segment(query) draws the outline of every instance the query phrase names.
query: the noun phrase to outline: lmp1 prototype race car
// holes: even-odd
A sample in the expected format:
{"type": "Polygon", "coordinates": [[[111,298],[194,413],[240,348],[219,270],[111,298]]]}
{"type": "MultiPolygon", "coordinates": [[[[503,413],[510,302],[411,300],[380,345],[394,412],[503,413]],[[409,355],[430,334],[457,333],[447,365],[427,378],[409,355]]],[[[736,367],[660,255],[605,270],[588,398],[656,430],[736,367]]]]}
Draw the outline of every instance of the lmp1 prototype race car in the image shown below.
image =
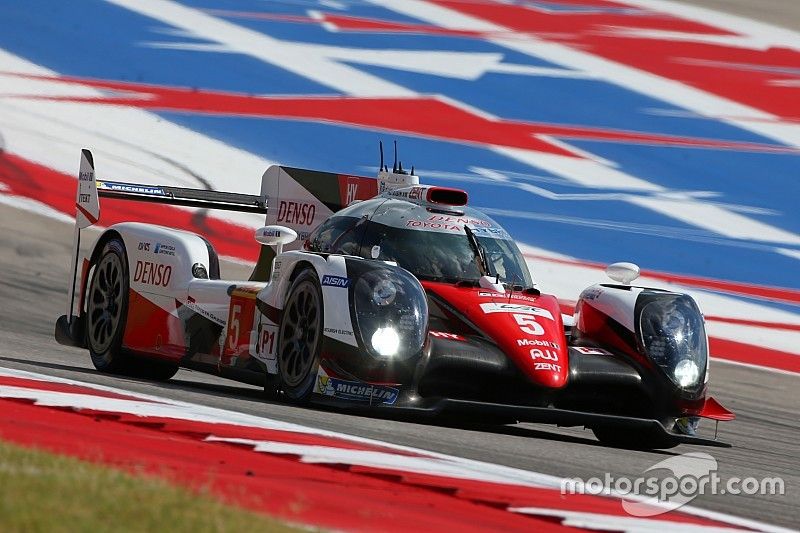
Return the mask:
{"type": "Polygon", "coordinates": [[[604,443],[620,447],[664,448],[683,443],[728,446],[695,433],[699,419],[730,420],[734,416],[707,394],[709,356],[704,319],[694,300],[686,294],[629,285],[638,275],[638,267],[629,263],[612,264],[606,272],[616,282],[593,285],[581,293],[573,316],[563,316],[557,298],[539,291],[519,250],[507,232],[488,216],[469,206],[466,191],[420,184],[415,175],[382,166],[376,179],[273,166],[264,173],[259,196],[96,180],[92,153],[83,150],[79,176],[74,253],[67,314],[57,319],[55,335],[59,343],[87,348],[97,370],[167,380],[182,366],[264,386],[272,396],[300,404],[311,402],[506,424],[523,421],[587,427],[604,443]],[[149,224],[120,222],[103,231],[85,258],[79,258],[80,231],[99,221],[99,196],[266,214],[266,225],[254,233],[262,248],[249,281],[220,280],[219,257],[210,243],[201,235],[149,224]]]}

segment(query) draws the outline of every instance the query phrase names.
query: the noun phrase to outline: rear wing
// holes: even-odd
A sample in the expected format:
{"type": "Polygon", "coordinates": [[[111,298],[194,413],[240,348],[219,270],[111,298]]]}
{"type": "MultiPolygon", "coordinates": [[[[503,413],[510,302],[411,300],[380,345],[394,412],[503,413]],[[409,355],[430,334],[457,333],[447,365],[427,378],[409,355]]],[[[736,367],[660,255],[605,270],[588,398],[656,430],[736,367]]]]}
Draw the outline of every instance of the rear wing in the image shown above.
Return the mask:
{"type": "Polygon", "coordinates": [[[96,180],[97,189],[100,197],[116,198],[191,207],[265,214],[268,212],[266,198],[260,196],[237,193],[211,191],[169,186],[153,186],[122,182],[117,182],[96,180]]]}

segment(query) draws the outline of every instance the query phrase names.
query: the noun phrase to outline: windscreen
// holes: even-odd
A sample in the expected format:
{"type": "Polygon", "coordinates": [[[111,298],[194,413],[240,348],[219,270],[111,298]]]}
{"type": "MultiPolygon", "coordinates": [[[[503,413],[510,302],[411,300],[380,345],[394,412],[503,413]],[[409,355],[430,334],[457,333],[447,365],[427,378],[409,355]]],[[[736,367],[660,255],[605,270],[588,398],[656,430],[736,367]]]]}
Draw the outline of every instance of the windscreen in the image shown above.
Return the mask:
{"type": "MultiPolygon", "coordinates": [[[[373,249],[378,252],[377,259],[392,261],[414,274],[418,279],[449,282],[465,281],[470,282],[477,282],[481,276],[480,262],[465,233],[454,232],[450,233],[428,231],[393,227],[370,221],[364,248],[364,253],[371,254],[373,249]]],[[[533,285],[527,266],[516,244],[512,240],[490,237],[479,232],[476,236],[480,246],[484,249],[492,275],[498,275],[503,283],[529,287],[533,285]]]]}

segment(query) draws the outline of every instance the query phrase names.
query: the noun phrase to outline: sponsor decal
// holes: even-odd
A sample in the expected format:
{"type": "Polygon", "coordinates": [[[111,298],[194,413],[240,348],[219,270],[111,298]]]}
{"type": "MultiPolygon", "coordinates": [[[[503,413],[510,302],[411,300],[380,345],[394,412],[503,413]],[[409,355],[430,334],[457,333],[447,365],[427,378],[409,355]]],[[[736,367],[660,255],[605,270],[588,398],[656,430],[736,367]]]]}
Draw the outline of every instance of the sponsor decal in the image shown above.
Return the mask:
{"type": "MultiPolygon", "coordinates": [[[[445,215],[430,215],[427,220],[431,222],[440,222],[449,224],[468,225],[478,227],[492,227],[491,223],[487,221],[479,219],[474,219],[466,217],[462,217],[445,215]]],[[[471,229],[475,229],[472,226],[471,229]]]]}
{"type": "Polygon", "coordinates": [[[307,225],[311,225],[314,221],[316,208],[316,204],[288,201],[281,200],[279,204],[279,208],[277,222],[284,222],[288,224],[307,225]]]}
{"type": "Polygon", "coordinates": [[[84,204],[89,203],[91,198],[90,194],[79,193],[79,203],[84,204]]]}
{"type": "Polygon", "coordinates": [[[425,188],[421,187],[414,187],[409,191],[408,196],[409,200],[417,200],[421,199],[425,190],[425,188]]]}
{"type": "Polygon", "coordinates": [[[349,287],[351,281],[349,278],[337,276],[329,275],[324,275],[321,283],[324,286],[329,286],[345,288],[349,287]]]}
{"type": "Polygon", "coordinates": [[[164,197],[165,194],[162,188],[150,186],[125,184],[105,181],[106,182],[101,182],[101,188],[114,191],[142,194],[159,195],[164,197]]]}
{"type": "Polygon", "coordinates": [[[278,326],[265,318],[261,318],[258,326],[257,335],[257,341],[254,356],[258,359],[264,362],[276,360],[276,339],[278,331],[278,326]]]}
{"type": "Polygon", "coordinates": [[[352,180],[348,179],[346,187],[346,198],[345,205],[349,205],[358,198],[358,183],[356,180],[352,180]]]}
{"type": "Polygon", "coordinates": [[[550,363],[536,362],[533,370],[544,370],[560,372],[561,370],[561,366],[557,364],[550,363]]]}
{"type": "Polygon", "coordinates": [[[524,301],[534,303],[538,301],[537,297],[528,296],[520,293],[516,293],[511,294],[507,293],[487,292],[479,292],[477,297],[486,297],[501,298],[506,300],[519,301],[524,301]]]}
{"type": "Polygon", "coordinates": [[[189,296],[185,305],[190,310],[219,325],[224,326],[225,324],[225,320],[214,315],[196,303],[196,301],[193,297],[189,296]]]}
{"type": "Polygon", "coordinates": [[[387,193],[389,196],[394,197],[398,197],[407,198],[408,196],[408,191],[398,191],[392,190],[387,193]]]}
{"type": "Polygon", "coordinates": [[[352,331],[334,328],[324,328],[324,332],[329,334],[336,335],[353,336],[353,332],[352,331]]]}
{"type": "Polygon", "coordinates": [[[492,238],[508,240],[510,237],[506,231],[501,228],[491,227],[485,227],[480,226],[476,227],[472,227],[470,228],[476,236],[483,236],[492,238]]]}
{"type": "Polygon", "coordinates": [[[611,353],[605,350],[600,348],[586,347],[574,347],[577,351],[583,354],[590,355],[612,355],[611,353]]]}
{"type": "Polygon", "coordinates": [[[553,361],[558,361],[559,357],[557,352],[548,349],[542,350],[534,348],[530,350],[530,354],[531,358],[535,361],[539,359],[553,361]]]}
{"type": "Polygon", "coordinates": [[[527,314],[534,315],[554,320],[552,313],[549,310],[533,306],[521,304],[509,303],[488,302],[486,303],[481,303],[480,306],[484,313],[488,314],[493,313],[504,313],[527,314]]]}
{"type": "Polygon", "coordinates": [[[466,339],[462,336],[454,333],[438,331],[430,331],[430,335],[433,337],[459,341],[466,341],[466,339]]]}
{"type": "Polygon", "coordinates": [[[94,180],[94,172],[92,171],[88,171],[86,172],[79,172],[79,181],[90,181],[94,180]]]}
{"type": "Polygon", "coordinates": [[[146,242],[139,242],[138,245],[138,250],[141,251],[150,251],[150,244],[152,243],[146,242]]]}
{"type": "Polygon", "coordinates": [[[399,394],[399,390],[395,388],[386,386],[360,382],[347,381],[325,376],[319,375],[317,382],[317,392],[324,395],[351,401],[358,401],[391,405],[395,403],[399,394]]]}
{"type": "Polygon", "coordinates": [[[175,256],[175,246],[167,244],[160,243],[156,243],[154,249],[154,253],[157,254],[172,256],[175,256]]]}
{"type": "Polygon", "coordinates": [[[530,347],[534,346],[537,347],[543,347],[548,348],[559,349],[559,344],[551,341],[547,341],[536,339],[518,339],[517,342],[518,346],[523,347],[530,347]]]}
{"type": "Polygon", "coordinates": [[[272,228],[268,228],[266,229],[262,229],[261,232],[261,236],[264,237],[281,237],[281,231],[277,229],[272,228]]]}
{"type": "Polygon", "coordinates": [[[463,232],[463,227],[453,224],[438,222],[434,222],[418,220],[408,220],[406,223],[406,227],[419,229],[440,230],[459,232],[463,232]]]}
{"type": "Polygon", "coordinates": [[[137,261],[135,266],[134,277],[134,281],[140,283],[147,285],[160,286],[166,287],[170,282],[172,271],[172,266],[146,261],[137,261]]]}

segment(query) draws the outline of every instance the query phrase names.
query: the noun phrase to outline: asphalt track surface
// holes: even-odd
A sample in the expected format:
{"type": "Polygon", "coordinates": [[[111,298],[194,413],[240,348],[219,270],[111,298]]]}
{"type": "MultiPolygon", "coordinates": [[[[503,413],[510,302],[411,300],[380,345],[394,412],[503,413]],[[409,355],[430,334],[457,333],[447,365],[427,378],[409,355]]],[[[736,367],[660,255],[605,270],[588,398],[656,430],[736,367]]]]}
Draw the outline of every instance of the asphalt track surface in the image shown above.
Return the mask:
{"type": "MultiPolygon", "coordinates": [[[[800,524],[800,393],[798,377],[723,363],[712,365],[711,393],[737,414],[737,421],[720,425],[720,436],[734,445],[729,449],[682,446],[666,452],[636,452],[600,446],[589,431],[530,424],[497,427],[435,426],[410,421],[386,420],[286,405],[263,400],[259,389],[182,369],[170,382],[162,384],[98,374],[85,351],[57,345],[52,336],[54,319],[65,311],[65,291],[72,231],[70,224],[0,204],[0,365],[94,383],[287,421],[560,476],[588,478],[606,473],[636,477],[655,463],[679,452],[702,451],[711,453],[718,460],[720,477],[783,477],[787,494],[780,496],[699,495],[693,505],[797,529],[800,524]]],[[[796,0],[708,0],[684,2],[709,7],[794,29],[800,29],[800,6],[796,0]]],[[[240,265],[224,264],[223,277],[235,279],[247,274],[240,265]]]]}

